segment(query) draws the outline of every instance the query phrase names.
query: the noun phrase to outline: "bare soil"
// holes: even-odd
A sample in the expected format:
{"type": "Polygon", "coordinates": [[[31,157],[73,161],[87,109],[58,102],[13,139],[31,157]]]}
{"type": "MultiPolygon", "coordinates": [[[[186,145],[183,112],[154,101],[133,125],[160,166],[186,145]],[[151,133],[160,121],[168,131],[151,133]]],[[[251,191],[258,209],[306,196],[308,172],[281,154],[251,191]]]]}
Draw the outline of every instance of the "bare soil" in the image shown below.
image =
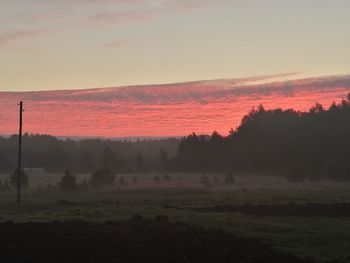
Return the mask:
{"type": "Polygon", "coordinates": [[[147,263],[160,262],[216,263],[240,262],[299,263],[313,262],[311,260],[298,258],[294,256],[284,254],[273,249],[270,245],[256,240],[243,238],[226,233],[221,230],[211,230],[193,226],[180,222],[169,222],[167,216],[159,216],[152,220],[146,220],[139,216],[134,216],[131,220],[124,222],[107,222],[102,224],[83,222],[20,223],[6,222],[0,224],[0,262],[10,263],[15,262],[57,263],[82,262],[86,263],[95,262],[128,262],[132,263],[143,262],[147,263]]]}

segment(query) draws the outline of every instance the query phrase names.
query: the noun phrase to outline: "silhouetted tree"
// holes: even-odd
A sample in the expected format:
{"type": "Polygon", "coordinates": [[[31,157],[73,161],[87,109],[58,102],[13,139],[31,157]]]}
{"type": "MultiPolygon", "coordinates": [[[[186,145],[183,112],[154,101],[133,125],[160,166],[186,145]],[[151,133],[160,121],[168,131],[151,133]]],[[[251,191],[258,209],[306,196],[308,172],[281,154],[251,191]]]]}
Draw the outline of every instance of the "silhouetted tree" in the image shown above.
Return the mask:
{"type": "Polygon", "coordinates": [[[87,150],[83,150],[80,156],[80,163],[79,168],[83,171],[87,171],[95,165],[95,162],[92,157],[90,152],[87,150]]]}
{"type": "Polygon", "coordinates": [[[60,182],[58,184],[58,189],[63,192],[67,192],[72,193],[77,191],[78,189],[77,181],[76,177],[69,169],[65,170],[64,174],[61,178],[60,182]]]}
{"type": "Polygon", "coordinates": [[[297,178],[299,173],[303,173],[305,179],[316,180],[323,178],[342,180],[350,180],[350,164],[349,160],[350,152],[350,93],[348,96],[339,103],[334,103],[327,109],[317,103],[307,112],[301,112],[290,109],[283,110],[279,108],[270,110],[265,109],[262,105],[252,109],[248,114],[244,116],[241,123],[235,130],[231,129],[230,134],[224,137],[215,132],[210,136],[204,136],[192,134],[183,139],[179,145],[177,158],[172,160],[169,166],[178,171],[198,172],[202,170],[220,172],[229,170],[237,172],[268,174],[283,174],[289,178],[297,178]],[[299,170],[297,174],[295,166],[299,170]]]}
{"type": "Polygon", "coordinates": [[[136,161],[135,159],[137,171],[142,172],[147,172],[147,167],[142,154],[140,153],[139,152],[136,156],[136,161]]]}
{"type": "MultiPolygon", "coordinates": [[[[87,139],[77,140],[69,140],[58,139],[52,136],[47,135],[29,134],[25,133],[23,137],[23,166],[28,168],[33,167],[43,168],[46,172],[61,172],[63,167],[69,167],[78,173],[86,173],[98,168],[106,166],[117,172],[135,171],[140,170],[135,161],[135,157],[139,153],[147,157],[147,162],[152,163],[154,170],[162,170],[163,166],[159,160],[159,148],[165,149],[170,158],[174,157],[180,140],[175,138],[152,140],[140,140],[136,141],[122,140],[87,139]]],[[[4,138],[0,136],[0,173],[6,173],[10,174],[15,170],[16,166],[18,135],[8,137],[4,138]]]]}
{"type": "Polygon", "coordinates": [[[140,153],[138,153],[136,157],[136,163],[138,167],[142,167],[146,164],[144,164],[144,160],[142,154],[140,153]]]}
{"type": "Polygon", "coordinates": [[[115,181],[115,174],[111,169],[107,168],[102,168],[104,169],[96,170],[94,171],[91,176],[90,181],[91,186],[95,189],[100,188],[110,187],[114,185],[115,181]]]}
{"type": "Polygon", "coordinates": [[[119,187],[125,186],[126,185],[126,181],[124,177],[125,176],[121,176],[120,178],[119,176],[118,183],[119,187]]]}
{"type": "Polygon", "coordinates": [[[235,179],[232,172],[228,172],[230,173],[226,174],[225,179],[225,184],[228,185],[232,185],[236,183],[235,179]]]}
{"type": "Polygon", "coordinates": [[[164,169],[168,161],[168,155],[166,151],[162,148],[161,148],[159,153],[160,159],[161,165],[162,163],[162,165],[164,169]]]}
{"type": "Polygon", "coordinates": [[[161,182],[160,181],[160,178],[158,174],[156,174],[154,178],[154,182],[157,183],[161,182]]]}
{"type": "Polygon", "coordinates": [[[200,179],[200,183],[204,185],[204,187],[209,188],[211,187],[211,185],[208,179],[208,176],[204,173],[203,173],[200,179]]]}
{"type": "Polygon", "coordinates": [[[102,166],[107,168],[112,169],[116,160],[116,154],[108,147],[104,149],[102,161],[102,166]]]}
{"type": "Polygon", "coordinates": [[[164,174],[163,176],[163,180],[166,182],[170,182],[171,180],[171,176],[168,174],[164,174]]]}

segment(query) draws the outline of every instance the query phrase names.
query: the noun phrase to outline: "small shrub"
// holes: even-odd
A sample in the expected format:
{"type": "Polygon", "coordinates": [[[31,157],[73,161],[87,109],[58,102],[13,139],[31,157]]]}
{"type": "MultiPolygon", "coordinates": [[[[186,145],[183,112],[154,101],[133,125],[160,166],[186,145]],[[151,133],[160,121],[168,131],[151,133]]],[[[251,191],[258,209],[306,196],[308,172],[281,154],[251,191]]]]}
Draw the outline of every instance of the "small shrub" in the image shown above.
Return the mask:
{"type": "Polygon", "coordinates": [[[160,181],[160,179],[159,175],[156,175],[154,178],[154,182],[157,183],[161,182],[160,181]]]}
{"type": "Polygon", "coordinates": [[[94,189],[108,187],[114,185],[115,181],[115,174],[111,169],[105,168],[101,170],[96,170],[92,173],[90,181],[90,183],[94,189]]]}
{"type": "Polygon", "coordinates": [[[237,182],[236,181],[234,177],[232,172],[229,172],[225,177],[225,184],[228,185],[233,185],[237,182]]]}
{"type": "Polygon", "coordinates": [[[72,171],[66,170],[61,178],[61,180],[58,184],[58,189],[63,192],[68,192],[70,193],[75,192],[79,189],[78,188],[76,180],[76,176],[71,172],[72,171]]]}
{"type": "Polygon", "coordinates": [[[166,174],[164,175],[163,176],[163,180],[166,182],[170,182],[172,180],[170,175],[166,174]]]}
{"type": "Polygon", "coordinates": [[[205,188],[210,188],[211,186],[210,181],[209,183],[208,176],[204,173],[203,173],[200,180],[200,183],[204,185],[205,188]]]}

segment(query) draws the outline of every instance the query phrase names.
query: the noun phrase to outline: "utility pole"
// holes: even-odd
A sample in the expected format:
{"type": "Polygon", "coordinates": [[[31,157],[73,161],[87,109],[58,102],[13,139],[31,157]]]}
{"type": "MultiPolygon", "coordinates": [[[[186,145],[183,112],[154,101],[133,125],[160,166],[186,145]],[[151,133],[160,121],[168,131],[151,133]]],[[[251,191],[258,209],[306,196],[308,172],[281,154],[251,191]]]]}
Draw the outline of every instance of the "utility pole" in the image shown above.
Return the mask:
{"type": "Polygon", "coordinates": [[[23,103],[24,102],[20,101],[19,106],[19,127],[18,146],[18,160],[17,179],[17,204],[20,204],[21,198],[20,200],[21,190],[21,177],[22,171],[21,167],[22,143],[22,121],[23,107],[23,103]]]}

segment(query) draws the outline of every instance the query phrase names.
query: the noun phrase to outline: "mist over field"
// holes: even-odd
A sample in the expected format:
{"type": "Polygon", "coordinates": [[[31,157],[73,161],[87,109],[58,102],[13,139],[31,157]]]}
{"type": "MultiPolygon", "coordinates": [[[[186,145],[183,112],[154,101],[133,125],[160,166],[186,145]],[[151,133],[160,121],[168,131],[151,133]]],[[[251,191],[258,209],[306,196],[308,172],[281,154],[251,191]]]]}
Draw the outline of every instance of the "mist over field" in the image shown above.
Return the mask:
{"type": "Polygon", "coordinates": [[[1,119],[0,133],[8,135],[0,138],[0,232],[4,238],[0,240],[0,258],[8,262],[23,262],[18,253],[14,255],[11,251],[25,251],[29,261],[42,262],[98,262],[102,259],[112,262],[141,262],[146,258],[154,262],[229,262],[234,259],[243,262],[260,262],[343,263],[349,260],[350,176],[349,158],[350,154],[350,77],[346,75],[281,81],[295,74],[287,74],[245,79],[204,81],[172,84],[107,88],[99,89],[0,93],[1,119]],[[18,113],[17,103],[24,100],[24,134],[20,137],[16,134],[18,113]],[[21,140],[21,169],[18,169],[19,137],[21,140]],[[39,244],[43,251],[30,244],[39,244]],[[314,245],[305,247],[305,241],[314,245]],[[17,193],[17,205],[13,203],[17,193]]]}

